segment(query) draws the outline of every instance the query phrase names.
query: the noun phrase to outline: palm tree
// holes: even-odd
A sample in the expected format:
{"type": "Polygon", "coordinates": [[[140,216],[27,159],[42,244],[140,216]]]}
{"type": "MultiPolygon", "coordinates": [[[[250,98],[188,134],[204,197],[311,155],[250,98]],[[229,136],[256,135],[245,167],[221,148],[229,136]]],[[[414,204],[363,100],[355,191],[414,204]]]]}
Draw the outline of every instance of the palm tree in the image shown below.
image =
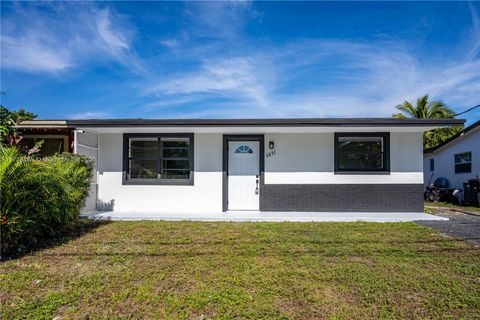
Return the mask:
{"type": "MultiPolygon", "coordinates": [[[[415,106],[408,101],[396,106],[396,109],[403,112],[392,115],[395,118],[400,118],[404,119],[408,118],[431,119],[451,118],[456,114],[453,110],[449,108],[441,101],[429,101],[429,96],[425,94],[425,96],[418,98],[415,106]]],[[[453,126],[455,127],[440,128],[425,132],[424,137],[424,148],[430,148],[435,146],[461,131],[463,128],[460,126],[453,126]]]]}

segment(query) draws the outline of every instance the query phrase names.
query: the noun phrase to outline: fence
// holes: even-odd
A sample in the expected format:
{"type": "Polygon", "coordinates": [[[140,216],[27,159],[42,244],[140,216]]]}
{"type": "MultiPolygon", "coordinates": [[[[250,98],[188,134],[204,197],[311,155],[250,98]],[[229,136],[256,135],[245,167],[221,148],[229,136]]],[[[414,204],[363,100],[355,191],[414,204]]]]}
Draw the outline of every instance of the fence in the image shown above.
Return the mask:
{"type": "Polygon", "coordinates": [[[89,157],[94,160],[94,170],[93,177],[90,188],[90,192],[84,206],[81,211],[84,212],[89,211],[96,210],[97,206],[98,176],[97,164],[98,160],[98,135],[94,133],[81,130],[76,130],[74,133],[74,153],[84,155],[89,157]]]}

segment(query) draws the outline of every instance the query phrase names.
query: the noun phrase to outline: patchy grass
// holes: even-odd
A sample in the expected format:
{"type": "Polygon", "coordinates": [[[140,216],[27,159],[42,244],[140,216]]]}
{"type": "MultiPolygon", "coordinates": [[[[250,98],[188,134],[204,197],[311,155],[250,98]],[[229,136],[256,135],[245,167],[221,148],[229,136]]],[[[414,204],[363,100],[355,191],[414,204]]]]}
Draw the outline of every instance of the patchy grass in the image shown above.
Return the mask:
{"type": "Polygon", "coordinates": [[[400,318],[471,319],[480,316],[480,251],[478,246],[441,235],[413,223],[244,223],[160,222],[114,222],[90,228],[90,232],[53,247],[0,263],[0,319],[111,319],[115,318],[134,319],[351,319],[387,319],[400,318]]]}
{"type": "Polygon", "coordinates": [[[433,208],[431,207],[435,207],[432,209],[439,208],[446,208],[453,209],[459,211],[472,213],[478,215],[480,215],[480,207],[468,206],[462,206],[444,202],[425,202],[425,206],[430,208],[426,208],[427,210],[433,208]]]}

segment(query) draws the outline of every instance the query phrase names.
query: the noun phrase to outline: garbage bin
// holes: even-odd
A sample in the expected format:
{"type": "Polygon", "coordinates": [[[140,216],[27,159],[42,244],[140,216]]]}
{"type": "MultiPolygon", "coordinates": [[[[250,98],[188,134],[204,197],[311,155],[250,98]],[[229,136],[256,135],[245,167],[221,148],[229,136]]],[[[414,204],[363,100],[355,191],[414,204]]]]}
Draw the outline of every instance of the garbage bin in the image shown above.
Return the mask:
{"type": "Polygon", "coordinates": [[[464,199],[463,200],[465,204],[478,206],[479,204],[480,183],[480,179],[471,179],[467,182],[463,184],[464,190],[463,195],[464,199]]]}

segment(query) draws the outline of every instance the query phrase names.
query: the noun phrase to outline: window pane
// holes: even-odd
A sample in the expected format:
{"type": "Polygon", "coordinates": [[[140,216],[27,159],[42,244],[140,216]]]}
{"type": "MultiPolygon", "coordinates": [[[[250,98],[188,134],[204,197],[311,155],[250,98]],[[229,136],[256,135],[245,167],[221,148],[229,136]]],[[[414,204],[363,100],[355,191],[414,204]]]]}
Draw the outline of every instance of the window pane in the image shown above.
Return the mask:
{"type": "Polygon", "coordinates": [[[190,171],[188,170],[163,170],[162,178],[165,179],[189,179],[190,173],[190,171]]]}
{"type": "Polygon", "coordinates": [[[162,178],[169,179],[175,178],[188,179],[190,171],[189,170],[189,161],[187,160],[163,160],[162,167],[162,178]]]}
{"type": "Polygon", "coordinates": [[[471,163],[463,163],[459,164],[455,164],[455,173],[470,173],[471,171],[471,163]]]}
{"type": "Polygon", "coordinates": [[[130,158],[139,158],[153,159],[157,158],[157,149],[151,148],[133,148],[133,146],[130,150],[130,158]]]}
{"type": "Polygon", "coordinates": [[[157,148],[157,143],[158,139],[156,138],[131,138],[130,141],[130,147],[143,148],[157,148]]]}
{"type": "Polygon", "coordinates": [[[455,162],[456,164],[461,163],[467,163],[471,162],[471,152],[467,152],[465,153],[457,154],[453,157],[455,157],[455,162]]]}
{"type": "Polygon", "coordinates": [[[163,148],[186,148],[190,146],[190,139],[188,138],[163,138],[161,139],[163,148]]]}
{"type": "Polygon", "coordinates": [[[380,170],[384,168],[383,157],[383,137],[339,137],[338,142],[338,148],[337,152],[338,158],[338,169],[343,170],[380,170]]]}
{"type": "Polygon", "coordinates": [[[190,138],[161,138],[162,148],[162,179],[189,179],[190,175],[190,138]]]}
{"type": "Polygon", "coordinates": [[[130,138],[129,158],[146,159],[156,159],[158,156],[158,138],[130,138]]]}
{"type": "Polygon", "coordinates": [[[176,137],[170,137],[152,136],[150,137],[129,138],[128,150],[129,154],[128,165],[129,165],[128,174],[128,178],[133,179],[150,179],[154,180],[173,179],[190,179],[190,159],[191,153],[190,138],[176,137]]]}
{"type": "Polygon", "coordinates": [[[151,179],[156,179],[157,177],[157,161],[155,160],[137,160],[133,159],[129,161],[130,174],[130,178],[151,179]]]}
{"type": "Polygon", "coordinates": [[[163,150],[163,157],[168,158],[188,158],[189,156],[189,148],[168,148],[164,147],[163,150]]]}
{"type": "Polygon", "coordinates": [[[189,169],[189,161],[187,160],[163,160],[163,169],[189,169]]]}

